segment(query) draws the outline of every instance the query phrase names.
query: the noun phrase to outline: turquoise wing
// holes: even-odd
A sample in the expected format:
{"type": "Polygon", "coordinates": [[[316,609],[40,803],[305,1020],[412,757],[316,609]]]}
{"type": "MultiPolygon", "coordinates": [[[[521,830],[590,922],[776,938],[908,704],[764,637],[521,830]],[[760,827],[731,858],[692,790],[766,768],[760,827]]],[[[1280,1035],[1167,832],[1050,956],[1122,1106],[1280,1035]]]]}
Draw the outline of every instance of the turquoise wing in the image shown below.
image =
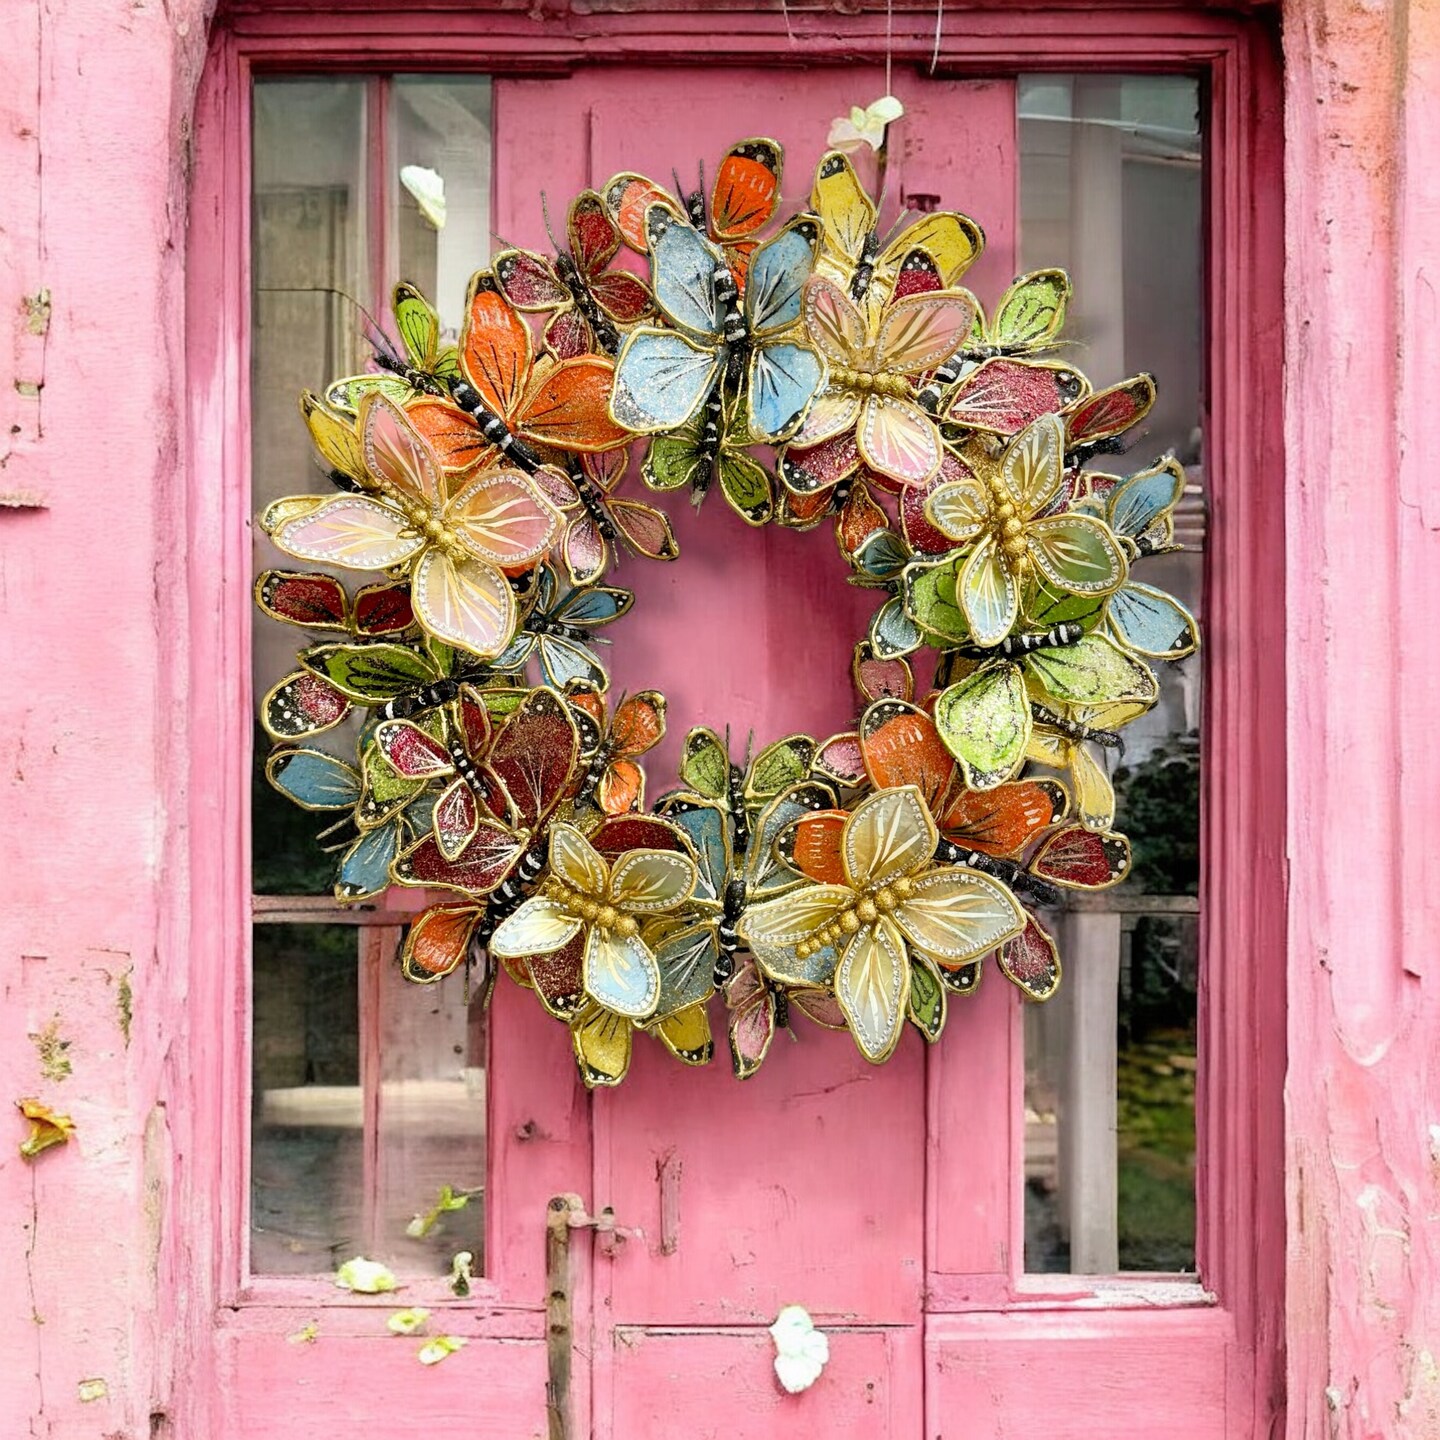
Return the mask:
{"type": "Polygon", "coordinates": [[[632,333],[626,341],[615,372],[610,410],[617,423],[640,434],[675,430],[692,419],[711,392],[719,375],[720,359],[717,348],[700,347],[678,332],[643,326],[632,333]]]}
{"type": "Polygon", "coordinates": [[[398,817],[394,821],[364,833],[346,852],[342,859],[335,888],[336,898],[350,902],[371,898],[386,889],[390,883],[390,864],[399,855],[402,825],[398,817]]]}
{"type": "Polygon", "coordinates": [[[1125,648],[1144,656],[1167,660],[1177,660],[1193,652],[1199,644],[1197,623],[1184,607],[1165,592],[1132,580],[1109,598],[1106,612],[1112,631],[1125,648]]]}
{"type": "Polygon", "coordinates": [[[823,364],[816,353],[795,343],[781,342],[757,347],[751,354],[748,395],[751,439],[754,443],[769,444],[783,440],[798,427],[820,387],[824,375],[823,364]]]}
{"type": "Polygon", "coordinates": [[[266,763],[267,778],[272,785],[305,809],[316,810],[349,809],[359,802],[362,790],[360,776],[352,767],[328,753],[303,749],[273,751],[266,763]]]}
{"type": "Polygon", "coordinates": [[[1114,489],[1109,498],[1107,519],[1114,532],[1135,542],[1142,551],[1166,548],[1173,542],[1172,512],[1182,496],[1185,484],[1185,474],[1176,461],[1170,461],[1153,470],[1142,472],[1124,481],[1114,489]]]}
{"type": "Polygon", "coordinates": [[[538,656],[546,684],[557,690],[564,690],[570,682],[577,681],[602,692],[609,688],[609,675],[591,650],[584,644],[562,636],[545,634],[538,637],[538,656]]]}
{"type": "Polygon", "coordinates": [[[716,267],[724,264],[722,256],[697,231],[662,206],[652,206],[646,218],[651,240],[653,289],[660,309],[674,325],[698,338],[709,338],[713,344],[721,333],[723,316],[719,312],[715,290],[716,267]]]}
{"type": "Polygon", "coordinates": [[[801,309],[801,292],[814,267],[819,236],[818,226],[812,218],[799,217],[788,224],[774,237],[754,253],[746,276],[745,311],[748,328],[752,337],[759,338],[784,330],[798,321],[801,309]]]}

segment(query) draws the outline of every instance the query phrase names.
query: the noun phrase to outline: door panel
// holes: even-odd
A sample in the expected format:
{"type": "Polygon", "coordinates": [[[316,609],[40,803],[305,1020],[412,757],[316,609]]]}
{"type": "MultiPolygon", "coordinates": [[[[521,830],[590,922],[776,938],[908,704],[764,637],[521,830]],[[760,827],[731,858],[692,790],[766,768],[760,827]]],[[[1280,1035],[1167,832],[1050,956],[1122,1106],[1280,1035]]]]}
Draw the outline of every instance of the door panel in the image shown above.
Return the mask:
{"type": "Polygon", "coordinates": [[[932,1316],[925,1341],[927,1435],[939,1440],[1149,1440],[1161,1435],[1177,1440],[1216,1440],[1226,1433],[1229,1317],[1216,1310],[1200,1309],[1099,1313],[932,1316]]]}
{"type": "Polygon", "coordinates": [[[801,1303],[818,1318],[892,1324],[916,1321],[923,1292],[924,1056],[910,1043],[884,1068],[868,1065],[845,1035],[821,1031],[801,1019],[791,1037],[779,1032],[760,1074],[737,1086],[723,1051],[708,1069],[677,1074],[672,1058],[647,1045],[624,1087],[596,1099],[596,1191],[615,1207],[618,1223],[644,1228],[644,1247],[626,1246],[597,1275],[617,1323],[769,1324],[784,1304],[801,1303]]]}
{"type": "Polygon", "coordinates": [[[774,1380],[770,1337],[763,1330],[743,1329],[684,1332],[617,1326],[613,1346],[603,1360],[597,1356],[595,1440],[637,1440],[641,1437],[685,1436],[687,1440],[774,1440],[779,1435],[823,1436],[825,1440],[916,1440],[923,1432],[919,1337],[913,1326],[893,1329],[844,1327],[829,1330],[830,1358],[821,1381],[799,1395],[786,1394],[774,1380]]]}

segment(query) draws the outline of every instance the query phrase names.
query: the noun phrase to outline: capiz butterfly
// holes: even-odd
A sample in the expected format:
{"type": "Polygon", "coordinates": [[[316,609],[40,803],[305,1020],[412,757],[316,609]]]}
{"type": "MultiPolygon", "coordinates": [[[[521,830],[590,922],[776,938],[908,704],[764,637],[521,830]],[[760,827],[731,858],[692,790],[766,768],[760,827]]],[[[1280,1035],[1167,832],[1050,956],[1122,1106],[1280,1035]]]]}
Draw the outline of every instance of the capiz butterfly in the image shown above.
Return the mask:
{"type": "Polygon", "coordinates": [[[443,469],[465,473],[504,456],[529,472],[541,463],[535,452],[595,453],[623,445],[629,436],[608,414],[614,371],[610,360],[589,354],[562,361],[536,357],[530,327],[508,301],[491,274],[482,271],[471,279],[459,356],[461,380],[454,388],[454,402],[426,399],[408,408],[411,421],[432,446],[443,469]]]}

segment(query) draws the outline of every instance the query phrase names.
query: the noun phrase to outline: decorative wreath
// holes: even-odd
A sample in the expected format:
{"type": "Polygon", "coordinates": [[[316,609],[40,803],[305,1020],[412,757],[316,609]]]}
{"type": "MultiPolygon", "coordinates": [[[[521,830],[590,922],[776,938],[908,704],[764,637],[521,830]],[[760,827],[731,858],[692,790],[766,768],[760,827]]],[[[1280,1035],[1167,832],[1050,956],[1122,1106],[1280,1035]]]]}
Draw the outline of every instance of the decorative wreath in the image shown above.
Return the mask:
{"type": "Polygon", "coordinates": [[[1183,658],[1198,645],[1196,622],[1174,599],[1132,577],[1143,558],[1175,548],[1172,518],[1185,478],[1172,458],[1125,478],[1091,468],[1154,404],[1153,380],[1142,374],[1100,392],[1056,351],[1071,285],[1059,269],[1019,277],[989,314],[959,281],[984,244],[980,228],[958,212],[911,214],[886,237],[850,156],[837,149],[820,160],[806,210],[762,238],[778,211],[783,153],[774,141],[751,138],[726,151],[707,202],[627,172],[575,199],[557,257],[508,248],[471,280],[459,345],[445,343],[436,313],[413,285],[397,285],[392,308],[403,354],[380,346],[377,370],[302,396],[302,412],[338,494],[277,500],[261,520],[277,547],[299,560],[379,576],[353,591],[326,572],[265,571],[255,589],[266,615],[316,633],[261,705],[270,783],[306,809],[337,812],[338,900],[365,902],[394,884],[451,892],[413,919],[399,958],[408,979],[429,984],[461,968],[488,988],[498,964],[568,1028],[586,1085],[623,1079],[638,1029],[691,1065],[713,1057],[709,1002],[722,993],[735,1075],[752,1076],[795,1012],[850,1035],[872,1063],[891,1056],[908,1021],[930,1042],[941,1036],[949,998],[974,992],[987,955],[1029,999],[1048,999],[1061,979],[1057,946],[1040,917],[1069,889],[1100,890],[1123,879],[1131,865],[1102,751],[1158,697],[1152,661],[1183,658]],[[794,734],[739,755],[711,728],[688,733],[677,788],[646,809],[642,757],[665,732],[665,698],[651,690],[613,701],[595,646],[632,605],[632,592],[603,582],[620,553],[669,562],[679,551],[664,513],[620,492],[639,436],[648,488],[719,494],[748,525],[832,526],[855,583],[875,589],[881,602],[852,662],[861,708],[853,729],[825,740],[794,734]],[[315,744],[354,716],[354,761],[315,744]],[[934,686],[919,698],[910,656],[934,651],[934,686]],[[614,263],[622,245],[648,260],[650,282],[614,263]]]}

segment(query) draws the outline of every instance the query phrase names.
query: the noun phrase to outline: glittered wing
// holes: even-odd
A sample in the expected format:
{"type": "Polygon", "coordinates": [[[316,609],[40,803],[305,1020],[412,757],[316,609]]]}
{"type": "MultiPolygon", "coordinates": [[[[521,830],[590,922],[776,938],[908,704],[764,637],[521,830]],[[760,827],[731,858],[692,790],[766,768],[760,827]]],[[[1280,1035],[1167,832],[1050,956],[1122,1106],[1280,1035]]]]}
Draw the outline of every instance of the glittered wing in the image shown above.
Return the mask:
{"type": "Polygon", "coordinates": [[[571,203],[567,219],[567,238],[575,263],[587,279],[607,266],[619,250],[621,235],[618,226],[606,209],[604,201],[596,191],[587,189],[579,194],[571,203]]]}
{"type": "Polygon", "coordinates": [[[627,429],[611,416],[610,405],[616,371],[609,360],[587,355],[552,364],[537,364],[523,399],[512,416],[514,429],[525,438],[545,446],[579,453],[601,451],[623,445],[628,437],[627,429]]]}
{"type": "Polygon", "coordinates": [[[775,1032],[775,1007],[773,993],[762,977],[753,960],[746,959],[727,983],[724,991],[728,1017],[727,1029],[734,1075],[743,1081],[754,1075],[764,1061],[775,1032]]]}
{"type": "Polygon", "coordinates": [[[482,466],[497,454],[496,448],[485,438],[473,417],[449,401],[426,398],[413,403],[406,409],[407,416],[416,431],[424,439],[444,471],[451,474],[467,472],[482,466]]]}
{"type": "Polygon", "coordinates": [[[783,157],[782,148],[773,140],[756,138],[742,141],[730,147],[722,158],[717,172],[711,200],[710,225],[715,239],[728,243],[752,237],[769,222],[779,204],[783,157]]]}
{"type": "Polygon", "coordinates": [[[360,777],[353,767],[323,751],[303,749],[276,749],[267,759],[265,769],[269,784],[306,810],[339,810],[352,808],[360,798],[361,788],[360,777]]]}
{"type": "Polygon", "coordinates": [[[411,529],[407,518],[392,506],[366,496],[343,495],[327,501],[277,527],[270,536],[282,551],[301,559],[357,570],[383,570],[410,560],[426,545],[425,537],[411,529]]]}
{"type": "Polygon", "coordinates": [[[453,972],[466,958],[473,935],[484,912],[484,905],[460,902],[433,906],[419,914],[411,924],[401,950],[400,967],[406,979],[418,983],[431,983],[453,972]]]}
{"type": "Polygon", "coordinates": [[[1089,392],[1088,382],[1076,372],[1058,364],[998,358],[987,361],[967,373],[950,394],[944,418],[955,425],[1005,436],[1012,436],[1045,414],[1056,413],[1089,392]]]}
{"type": "Polygon", "coordinates": [[[1067,449],[1081,445],[1098,443],[1124,432],[1148,415],[1155,402],[1156,390],[1153,376],[1141,374],[1081,400],[1065,415],[1065,443],[1067,449]]]}
{"type": "Polygon", "coordinates": [[[822,230],[822,264],[847,284],[859,262],[876,221],[875,207],[860,182],[850,159],[843,152],[833,151],[823,156],[817,168],[810,199],[810,210],[820,218],[822,230]]]}
{"type": "Polygon", "coordinates": [[[1153,553],[1171,547],[1174,542],[1173,511],[1184,493],[1185,475],[1178,461],[1172,460],[1128,478],[1114,488],[1106,503],[1108,523],[1115,534],[1133,542],[1140,553],[1153,553]]]}
{"type": "Polygon", "coordinates": [[[744,299],[744,308],[750,334],[757,339],[777,334],[794,324],[800,317],[804,286],[814,268],[819,239],[819,228],[814,218],[802,216],[792,220],[775,236],[756,251],[751,261],[744,299]]]}
{"type": "Polygon", "coordinates": [[[412,284],[403,281],[395,285],[392,294],[392,315],[410,363],[422,372],[451,378],[456,372],[456,359],[453,347],[445,348],[440,345],[441,327],[439,315],[420,291],[412,284]]]}
{"type": "Polygon", "coordinates": [[[363,400],[358,414],[366,467],[369,475],[389,491],[433,509],[444,502],[444,486],[436,456],[400,408],[382,395],[372,394],[363,400]]]}
{"type": "Polygon", "coordinates": [[[936,817],[943,835],[955,842],[985,854],[1006,858],[1016,855],[1036,837],[1062,819],[1069,809],[1069,795],[1058,780],[1046,778],[1008,782],[986,791],[962,790],[936,817]]]}
{"type": "Polygon", "coordinates": [[[917,787],[937,817],[958,787],[958,768],[954,757],[944,745],[932,717],[913,705],[887,699],[870,705],[862,715],[859,726],[859,742],[866,773],[877,790],[909,785],[917,787]]]}
{"type": "Polygon", "coordinates": [[[690,421],[713,389],[719,374],[720,360],[717,350],[696,344],[678,332],[642,326],[629,335],[618,359],[611,402],[611,416],[625,429],[639,433],[653,433],[676,429],[690,421]]]}
{"type": "Polygon", "coordinates": [[[535,828],[549,816],[563,798],[574,775],[579,755],[579,736],[572,713],[557,691],[542,688],[530,692],[506,723],[491,751],[490,766],[503,784],[525,826],[535,828]]]}
{"type": "Polygon", "coordinates": [[[758,346],[752,351],[749,370],[749,406],[750,440],[760,444],[776,443],[791,434],[802,421],[821,384],[824,374],[823,362],[815,352],[798,344],[783,342],[758,346]]]}
{"type": "Polygon", "coordinates": [[[652,206],[657,205],[667,208],[676,219],[683,220],[683,213],[675,198],[655,182],[633,173],[626,172],[614,176],[602,187],[606,211],[614,220],[623,241],[629,248],[642,255],[649,251],[649,239],[646,228],[646,215],[652,206]]]}
{"type": "Polygon", "coordinates": [[[515,309],[526,312],[546,311],[570,305],[572,297],[569,290],[559,278],[551,262],[539,253],[513,248],[502,251],[493,258],[493,269],[496,282],[506,298],[515,309]]]}
{"type": "Polygon", "coordinates": [[[987,340],[1006,351],[1031,351],[1050,345],[1063,327],[1067,305],[1073,291],[1066,272],[1058,269],[1043,269],[1020,276],[1007,290],[998,306],[987,340]]]}
{"type": "Polygon", "coordinates": [[[904,230],[888,245],[877,263],[877,271],[886,276],[896,273],[907,255],[915,248],[923,249],[933,258],[945,288],[953,287],[983,249],[984,241],[983,231],[974,221],[956,212],[938,211],[926,215],[904,230]]]}
{"type": "Polygon", "coordinates": [[[715,269],[724,263],[716,249],[698,232],[663,206],[655,206],[646,214],[652,260],[652,286],[656,302],[668,320],[691,337],[714,345],[721,331],[722,318],[715,291],[715,269]]]}

